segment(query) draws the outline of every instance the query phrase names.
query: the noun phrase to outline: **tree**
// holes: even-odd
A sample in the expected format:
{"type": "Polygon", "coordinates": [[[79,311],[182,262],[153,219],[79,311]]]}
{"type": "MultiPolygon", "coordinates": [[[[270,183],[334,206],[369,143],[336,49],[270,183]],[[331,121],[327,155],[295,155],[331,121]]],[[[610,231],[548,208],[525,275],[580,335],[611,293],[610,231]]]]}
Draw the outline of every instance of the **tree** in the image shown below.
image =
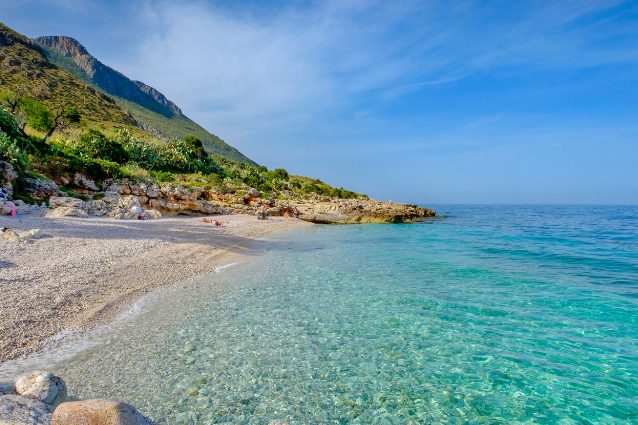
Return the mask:
{"type": "Polygon", "coordinates": [[[50,110],[42,103],[30,97],[22,97],[19,102],[19,110],[25,115],[25,120],[19,124],[23,132],[26,124],[35,129],[41,131],[46,131],[50,129],[53,124],[53,116],[50,110]]]}
{"type": "Polygon", "coordinates": [[[22,98],[22,96],[12,91],[6,91],[1,93],[0,94],[0,100],[9,110],[12,115],[15,114],[22,98]]]}
{"type": "Polygon", "coordinates": [[[189,134],[185,136],[184,141],[193,152],[197,158],[203,158],[208,156],[204,148],[201,140],[194,135],[189,134]]]}
{"type": "Polygon", "coordinates": [[[63,130],[76,123],[80,122],[81,115],[77,109],[73,107],[68,107],[70,108],[61,109],[56,112],[54,116],[50,127],[48,131],[42,140],[42,143],[45,143],[51,136],[56,129],[63,130]]]}

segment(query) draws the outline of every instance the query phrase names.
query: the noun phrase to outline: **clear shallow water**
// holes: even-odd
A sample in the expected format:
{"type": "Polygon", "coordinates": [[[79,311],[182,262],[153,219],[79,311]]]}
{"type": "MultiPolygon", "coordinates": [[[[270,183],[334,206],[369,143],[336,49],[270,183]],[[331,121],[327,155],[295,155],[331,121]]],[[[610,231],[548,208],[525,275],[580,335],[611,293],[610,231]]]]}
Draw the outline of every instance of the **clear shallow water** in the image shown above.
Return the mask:
{"type": "Polygon", "coordinates": [[[127,400],[159,422],[169,424],[266,423],[283,418],[291,424],[312,423],[396,424],[411,423],[539,424],[638,423],[638,207],[521,207],[451,206],[437,209],[450,218],[412,225],[320,226],[283,235],[273,241],[271,251],[247,264],[236,265],[164,296],[110,337],[58,367],[74,396],[105,397],[127,400]]]}

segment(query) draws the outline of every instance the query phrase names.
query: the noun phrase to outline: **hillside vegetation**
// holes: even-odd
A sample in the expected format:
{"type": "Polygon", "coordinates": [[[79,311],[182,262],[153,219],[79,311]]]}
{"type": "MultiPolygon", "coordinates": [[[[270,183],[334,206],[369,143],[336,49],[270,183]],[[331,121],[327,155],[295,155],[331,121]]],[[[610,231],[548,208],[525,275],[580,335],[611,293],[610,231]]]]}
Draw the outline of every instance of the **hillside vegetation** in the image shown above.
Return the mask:
{"type": "MultiPolygon", "coordinates": [[[[368,198],[362,195],[340,188],[334,188],[316,179],[289,175],[285,169],[269,170],[265,167],[235,162],[219,157],[214,158],[204,150],[202,142],[194,136],[188,136],[183,140],[175,140],[163,145],[154,145],[137,138],[128,129],[118,129],[115,137],[111,138],[94,129],[88,130],[76,139],[57,138],[46,140],[25,133],[11,114],[4,110],[0,110],[0,160],[9,162],[23,178],[49,178],[61,184],[61,189],[76,197],[73,187],[66,187],[62,184],[77,172],[81,173],[99,182],[113,178],[127,178],[133,181],[149,181],[168,182],[184,186],[193,186],[208,189],[217,189],[223,192],[246,192],[251,188],[259,189],[263,197],[278,199],[301,199],[318,196],[336,198],[368,198]]],[[[25,201],[31,201],[19,183],[14,196],[25,201]]]]}
{"type": "MultiPolygon", "coordinates": [[[[311,197],[358,198],[365,196],[340,188],[334,188],[316,179],[290,175],[283,169],[270,170],[254,163],[221,141],[213,151],[204,140],[209,133],[180,113],[176,113],[170,118],[121,97],[116,100],[83,81],[82,70],[68,62],[72,74],[51,63],[42,48],[27,38],[0,24],[0,149],[0,160],[10,162],[20,175],[15,193],[16,197],[30,202],[27,188],[23,187],[30,179],[53,180],[67,193],[79,197],[74,188],[66,186],[77,172],[87,176],[98,184],[107,179],[127,178],[134,181],[153,180],[240,194],[252,188],[259,190],[264,197],[284,199],[302,199],[311,197]],[[139,127],[138,116],[162,132],[162,137],[155,137],[151,130],[139,127]],[[241,155],[239,162],[233,152],[241,155]]],[[[69,58],[62,55],[56,60],[69,62],[69,58]]]]}

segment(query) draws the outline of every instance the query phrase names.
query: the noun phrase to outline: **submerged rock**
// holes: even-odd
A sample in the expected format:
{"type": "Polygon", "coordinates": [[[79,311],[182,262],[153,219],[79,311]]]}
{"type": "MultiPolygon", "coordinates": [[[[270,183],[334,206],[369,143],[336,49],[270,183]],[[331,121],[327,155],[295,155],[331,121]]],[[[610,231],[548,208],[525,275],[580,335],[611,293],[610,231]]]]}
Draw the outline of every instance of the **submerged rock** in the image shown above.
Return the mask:
{"type": "Polygon", "coordinates": [[[48,372],[40,371],[35,371],[30,374],[22,376],[17,380],[15,385],[16,391],[19,395],[41,401],[50,405],[55,406],[66,399],[66,385],[61,378],[48,372]]]}
{"type": "Polygon", "coordinates": [[[5,425],[48,425],[51,420],[52,412],[53,408],[49,405],[39,400],[18,395],[2,395],[0,398],[0,424],[5,425]]]}
{"type": "Polygon", "coordinates": [[[152,421],[144,416],[132,406],[125,403],[115,401],[98,399],[68,402],[60,404],[55,410],[51,419],[51,425],[153,425],[152,421]]]}

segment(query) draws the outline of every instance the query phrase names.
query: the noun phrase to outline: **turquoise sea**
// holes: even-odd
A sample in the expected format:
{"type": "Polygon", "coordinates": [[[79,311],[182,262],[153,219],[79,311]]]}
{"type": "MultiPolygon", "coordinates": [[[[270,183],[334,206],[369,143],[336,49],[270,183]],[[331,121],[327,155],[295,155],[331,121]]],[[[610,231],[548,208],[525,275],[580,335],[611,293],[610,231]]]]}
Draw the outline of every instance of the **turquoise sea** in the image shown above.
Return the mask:
{"type": "Polygon", "coordinates": [[[404,225],[315,226],[278,235],[256,245],[254,258],[156,297],[145,309],[108,337],[57,367],[74,396],[114,398],[129,401],[161,424],[266,424],[277,419],[291,424],[638,424],[638,207],[540,206],[437,206],[437,210],[449,218],[404,225]]]}

